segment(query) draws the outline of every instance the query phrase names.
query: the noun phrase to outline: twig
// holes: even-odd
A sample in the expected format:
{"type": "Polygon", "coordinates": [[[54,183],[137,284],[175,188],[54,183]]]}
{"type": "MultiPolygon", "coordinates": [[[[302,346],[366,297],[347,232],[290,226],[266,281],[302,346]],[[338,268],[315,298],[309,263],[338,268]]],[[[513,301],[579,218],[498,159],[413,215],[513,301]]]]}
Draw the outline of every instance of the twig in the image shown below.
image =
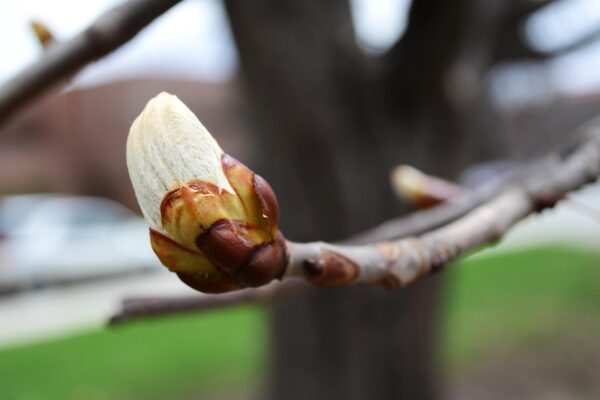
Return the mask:
{"type": "Polygon", "coordinates": [[[114,326],[142,318],[148,318],[168,315],[212,310],[247,304],[260,304],[267,303],[296,292],[304,286],[299,282],[289,282],[279,283],[275,282],[257,289],[247,289],[236,292],[232,292],[220,295],[211,295],[201,294],[190,296],[167,298],[135,298],[125,299],[122,304],[121,310],[110,318],[109,324],[114,326]]]}
{"type": "Polygon", "coordinates": [[[391,219],[375,227],[344,240],[337,244],[368,244],[376,242],[393,240],[411,236],[418,236],[447,224],[463,216],[468,212],[494,197],[511,182],[518,180],[521,175],[536,170],[543,170],[548,162],[545,158],[526,165],[519,169],[511,169],[498,173],[493,180],[479,183],[477,187],[473,188],[458,186],[462,190],[456,190],[458,194],[434,206],[414,212],[406,216],[391,219]]]}
{"type": "Polygon", "coordinates": [[[393,169],[390,175],[390,180],[392,188],[397,196],[401,201],[419,209],[426,209],[454,198],[464,192],[465,188],[455,183],[439,177],[427,174],[410,165],[400,165],[393,169]]]}
{"type": "MultiPolygon", "coordinates": [[[[175,314],[221,309],[246,304],[260,304],[272,302],[289,295],[299,292],[308,285],[300,281],[293,284],[289,282],[276,283],[257,289],[251,289],[220,295],[206,295],[202,294],[175,298],[154,297],[146,298],[127,298],[123,300],[120,310],[110,318],[110,325],[118,325],[135,320],[175,314]]],[[[378,241],[391,240],[407,236],[420,234],[448,223],[460,217],[497,193],[505,180],[506,176],[472,191],[466,191],[456,198],[427,210],[415,212],[407,216],[394,219],[386,222],[379,226],[344,240],[338,243],[349,245],[368,244],[378,241]]]]}
{"type": "Polygon", "coordinates": [[[182,0],[131,0],[102,14],[92,25],[70,40],[50,47],[43,55],[41,59],[23,71],[5,84],[0,90],[0,125],[31,101],[59,82],[66,80],[86,65],[108,54],[131,39],[146,26],[159,16],[182,0]]]}
{"type": "Polygon", "coordinates": [[[593,219],[595,222],[600,224],[600,210],[594,207],[574,199],[572,197],[568,197],[566,201],[565,200],[565,205],[570,208],[574,211],[580,214],[593,219]]]}
{"type": "Polygon", "coordinates": [[[596,180],[600,174],[600,126],[596,124],[588,128],[588,135],[565,156],[556,155],[547,159],[543,169],[536,165],[527,173],[521,174],[521,178],[511,183],[491,199],[450,224],[428,232],[419,237],[411,237],[390,242],[383,242],[361,246],[339,246],[320,242],[310,243],[289,243],[290,260],[284,278],[299,277],[322,286],[337,287],[358,283],[367,284],[381,283],[390,287],[403,286],[432,271],[440,268],[467,251],[499,240],[515,223],[531,214],[553,206],[570,192],[596,180]]]}
{"type": "MultiPolygon", "coordinates": [[[[291,257],[283,283],[224,295],[200,296],[183,300],[163,299],[142,299],[125,301],[121,312],[112,318],[112,322],[122,322],[148,316],[155,316],[231,306],[243,303],[260,303],[276,299],[287,292],[288,278],[296,277],[305,279],[319,285],[334,287],[358,283],[381,283],[389,287],[403,286],[432,271],[438,269],[465,252],[498,240],[517,222],[531,214],[553,206],[568,193],[596,180],[600,174],[600,125],[597,121],[586,129],[587,135],[566,154],[549,156],[541,162],[529,165],[510,178],[502,177],[495,182],[430,210],[421,211],[403,219],[398,219],[350,240],[355,243],[376,237],[401,237],[409,231],[412,235],[428,227],[433,227],[427,233],[390,242],[383,242],[367,245],[334,245],[321,242],[307,243],[288,243],[291,257]]],[[[300,283],[295,289],[303,288],[300,283]]]]}
{"type": "Polygon", "coordinates": [[[367,244],[380,241],[397,239],[409,236],[416,236],[449,223],[461,217],[479,205],[493,197],[502,188],[505,178],[502,178],[481,186],[481,187],[471,191],[467,191],[448,201],[424,210],[417,211],[405,216],[389,220],[379,225],[364,232],[360,233],[340,242],[340,244],[367,244]]]}

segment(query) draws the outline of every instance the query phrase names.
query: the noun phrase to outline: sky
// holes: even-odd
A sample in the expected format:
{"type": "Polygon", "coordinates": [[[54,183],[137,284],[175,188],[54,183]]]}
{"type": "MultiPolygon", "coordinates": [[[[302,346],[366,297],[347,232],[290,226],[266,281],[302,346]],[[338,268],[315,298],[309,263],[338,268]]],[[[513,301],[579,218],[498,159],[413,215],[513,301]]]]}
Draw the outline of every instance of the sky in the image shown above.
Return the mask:
{"type": "MultiPolygon", "coordinates": [[[[132,76],[161,76],[213,80],[219,81],[230,77],[236,69],[236,53],[221,2],[217,0],[185,0],[157,20],[130,42],[109,56],[85,69],[76,79],[76,85],[96,84],[116,79],[125,79],[132,76]]],[[[29,28],[28,22],[33,18],[46,24],[58,39],[66,40],[85,28],[102,12],[122,2],[122,0],[88,0],[84,1],[66,0],[0,0],[0,47],[6,55],[0,64],[0,82],[5,81],[29,64],[33,63],[41,55],[42,51],[29,28]]],[[[353,0],[353,14],[362,43],[372,52],[384,47],[404,29],[406,10],[409,0],[353,0]]]]}
{"type": "MultiPolygon", "coordinates": [[[[237,64],[236,53],[227,24],[225,13],[219,0],[185,0],[157,20],[130,42],[112,54],[84,69],[75,80],[75,85],[81,86],[98,84],[117,79],[125,79],[136,76],[156,76],[218,81],[229,78],[234,72],[237,64]]],[[[85,28],[102,12],[117,4],[123,0],[88,0],[84,1],[66,0],[0,0],[0,47],[3,55],[0,65],[0,82],[5,81],[38,58],[42,52],[27,23],[33,18],[42,21],[52,30],[58,39],[66,40],[85,28]]],[[[536,67],[500,70],[499,86],[514,85],[513,97],[531,96],[536,90],[521,84],[543,73],[542,83],[548,83],[560,93],[583,93],[600,89],[600,51],[600,41],[596,44],[552,62],[543,71],[536,67]]],[[[584,35],[600,24],[600,0],[562,0],[556,5],[548,8],[533,18],[524,29],[534,46],[544,50],[551,50],[568,43],[573,39],[584,35]]],[[[354,21],[360,43],[370,52],[382,51],[394,42],[405,29],[409,0],[352,0],[354,21]]]]}
{"type": "MultiPolygon", "coordinates": [[[[213,0],[189,0],[181,3],[170,10],[132,40],[110,55],[87,68],[77,78],[78,84],[92,84],[142,75],[221,80],[231,75],[235,65],[235,52],[220,2],[213,0]]],[[[42,51],[29,28],[28,20],[36,19],[46,24],[58,39],[68,39],[89,25],[102,12],[122,2],[122,0],[87,0],[83,1],[67,0],[0,0],[0,47],[5,55],[0,63],[0,81],[4,81],[40,56],[42,51]]]]}

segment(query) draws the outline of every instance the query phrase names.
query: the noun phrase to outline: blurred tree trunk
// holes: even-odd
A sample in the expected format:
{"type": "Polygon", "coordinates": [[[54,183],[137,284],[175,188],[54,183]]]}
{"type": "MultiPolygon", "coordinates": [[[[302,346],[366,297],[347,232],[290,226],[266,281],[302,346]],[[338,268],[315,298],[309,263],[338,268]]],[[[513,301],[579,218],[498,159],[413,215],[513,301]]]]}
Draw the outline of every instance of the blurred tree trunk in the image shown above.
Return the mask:
{"type": "MultiPolygon", "coordinates": [[[[398,163],[409,163],[450,178],[469,162],[489,156],[497,147],[480,131],[488,112],[482,98],[482,77],[487,61],[479,43],[464,39],[473,33],[465,30],[490,29],[487,19],[464,28],[474,16],[471,1],[422,0],[412,6],[408,31],[384,58],[368,59],[356,44],[348,1],[292,0],[225,1],[241,62],[241,71],[257,141],[257,170],[273,184],[282,208],[282,231],[293,240],[337,240],[404,212],[392,194],[388,180],[389,170],[398,163]]],[[[353,288],[341,290],[315,290],[277,305],[273,321],[271,391],[273,399],[437,399],[435,351],[440,280],[439,276],[400,291],[388,292],[380,288],[353,288]]],[[[486,9],[485,18],[494,15],[486,9]]]]}

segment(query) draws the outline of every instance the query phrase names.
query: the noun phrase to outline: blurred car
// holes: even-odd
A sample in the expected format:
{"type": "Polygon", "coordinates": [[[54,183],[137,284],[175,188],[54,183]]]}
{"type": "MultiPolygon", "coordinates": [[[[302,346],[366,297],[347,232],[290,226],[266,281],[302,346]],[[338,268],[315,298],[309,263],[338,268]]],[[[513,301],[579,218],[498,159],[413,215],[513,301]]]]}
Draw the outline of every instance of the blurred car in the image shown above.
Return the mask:
{"type": "Polygon", "coordinates": [[[147,225],[144,220],[120,204],[104,198],[51,195],[13,195],[0,198],[0,293],[5,293],[60,283],[72,282],[157,268],[158,262],[149,245],[147,225]]]}

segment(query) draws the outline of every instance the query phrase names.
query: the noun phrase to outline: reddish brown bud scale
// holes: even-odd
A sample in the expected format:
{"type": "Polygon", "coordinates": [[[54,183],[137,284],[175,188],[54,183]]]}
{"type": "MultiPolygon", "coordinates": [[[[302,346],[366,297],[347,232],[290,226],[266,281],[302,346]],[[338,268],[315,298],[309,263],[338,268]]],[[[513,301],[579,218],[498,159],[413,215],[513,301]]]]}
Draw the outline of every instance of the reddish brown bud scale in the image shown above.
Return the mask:
{"type": "Polygon", "coordinates": [[[175,272],[182,281],[197,290],[207,293],[220,293],[240,289],[239,285],[232,282],[226,274],[219,270],[212,268],[208,260],[201,253],[192,251],[181,246],[173,240],[151,229],[150,232],[151,242],[153,249],[163,264],[168,267],[171,271],[175,272]]]}
{"type": "Polygon", "coordinates": [[[391,176],[392,186],[395,192],[403,199],[407,201],[412,205],[418,208],[428,208],[444,202],[462,193],[463,189],[459,186],[449,181],[440,178],[425,174],[413,167],[406,165],[402,165],[395,168],[392,172],[391,176]]]}
{"type": "Polygon", "coordinates": [[[320,286],[333,288],[346,286],[352,283],[358,276],[359,270],[358,265],[349,259],[336,252],[328,250],[323,250],[320,260],[307,260],[304,265],[308,280],[313,283],[320,286]]]}
{"type": "Polygon", "coordinates": [[[540,212],[545,209],[554,207],[559,201],[564,199],[564,195],[562,195],[551,189],[547,189],[538,195],[536,201],[535,207],[537,212],[540,212]]]}
{"type": "Polygon", "coordinates": [[[250,223],[256,225],[268,233],[273,239],[277,230],[279,211],[278,204],[275,195],[270,186],[263,178],[256,174],[239,161],[227,154],[223,154],[222,158],[222,162],[224,173],[241,201],[250,223]]]}
{"type": "Polygon", "coordinates": [[[217,267],[231,275],[235,273],[250,256],[256,245],[248,236],[246,227],[239,222],[228,220],[219,220],[212,225],[208,230],[200,235],[196,239],[196,245],[211,262],[217,267]]]}
{"type": "Polygon", "coordinates": [[[194,289],[204,293],[215,294],[224,293],[241,289],[243,288],[231,281],[226,279],[218,280],[208,280],[205,274],[199,273],[187,273],[189,274],[178,273],[177,275],[182,282],[194,289]]]}
{"type": "Polygon", "coordinates": [[[263,210],[263,216],[270,220],[270,224],[277,226],[279,221],[279,207],[274,192],[268,183],[259,175],[255,174],[253,181],[254,189],[263,210]]]}
{"type": "Polygon", "coordinates": [[[323,263],[321,259],[311,259],[313,258],[304,260],[303,265],[305,274],[308,276],[309,280],[316,278],[323,273],[324,267],[323,263]]]}
{"type": "Polygon", "coordinates": [[[397,277],[392,275],[387,275],[389,276],[384,277],[380,282],[382,286],[386,289],[396,289],[403,286],[401,282],[397,277]]]}
{"type": "Polygon", "coordinates": [[[287,256],[285,240],[277,230],[278,208],[276,197],[268,183],[234,158],[223,153],[222,164],[224,173],[235,193],[219,188],[214,184],[198,180],[190,181],[167,193],[162,200],[160,207],[162,226],[173,239],[154,231],[152,235],[153,248],[163,263],[179,275],[182,281],[198,290],[213,293],[263,285],[282,276],[287,264],[287,256]]]}
{"type": "Polygon", "coordinates": [[[229,182],[237,195],[240,199],[245,212],[254,220],[251,222],[255,222],[256,218],[253,212],[254,204],[252,204],[253,196],[251,184],[254,178],[254,173],[243,164],[236,159],[224,153],[221,159],[223,170],[229,182]]]}
{"type": "Polygon", "coordinates": [[[255,248],[245,264],[241,267],[236,275],[237,282],[244,286],[254,287],[261,286],[275,279],[280,279],[285,271],[287,260],[287,255],[285,239],[282,234],[278,232],[276,239],[271,242],[263,244],[255,248]]]}

